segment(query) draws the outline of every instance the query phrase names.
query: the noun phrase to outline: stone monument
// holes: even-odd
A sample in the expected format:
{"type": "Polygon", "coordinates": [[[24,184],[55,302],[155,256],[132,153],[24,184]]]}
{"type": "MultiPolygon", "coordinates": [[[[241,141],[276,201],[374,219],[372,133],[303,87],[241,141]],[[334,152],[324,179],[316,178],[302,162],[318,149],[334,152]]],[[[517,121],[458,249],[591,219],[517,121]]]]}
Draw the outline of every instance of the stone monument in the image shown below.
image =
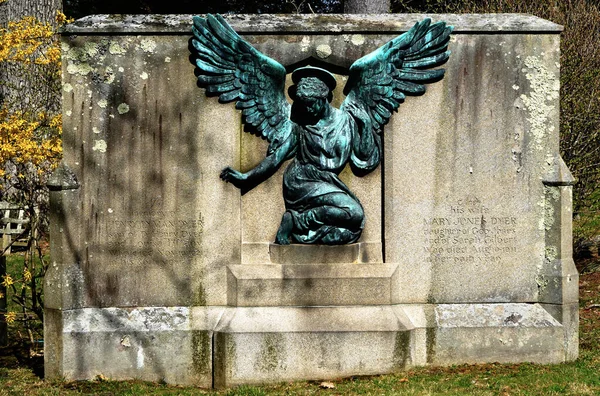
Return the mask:
{"type": "MultiPolygon", "coordinates": [[[[571,257],[571,176],[558,152],[559,34],[562,27],[530,15],[429,15],[434,23],[443,21],[455,28],[447,44],[451,53],[443,79],[428,85],[426,94],[405,99],[381,133],[381,166],[360,178],[347,166],[338,177],[361,204],[366,220],[359,236],[336,246],[275,243],[285,209],[283,168],[254,188],[241,190],[218,179],[225,165],[247,173],[264,159],[270,143],[245,132],[242,114],[233,103],[223,104],[197,85],[190,57],[192,16],[88,16],[66,27],[63,33],[63,86],[64,160],[51,179],[51,265],[46,276],[45,367],[47,378],[88,379],[101,375],[114,379],[138,379],[207,387],[395,372],[411,366],[488,362],[564,362],[578,357],[578,276],[571,257]]],[[[352,64],[424,20],[427,15],[234,15],[224,18],[244,41],[285,67],[285,91],[296,84],[291,71],[319,69],[331,76],[331,106],[340,108],[352,64]]]]}

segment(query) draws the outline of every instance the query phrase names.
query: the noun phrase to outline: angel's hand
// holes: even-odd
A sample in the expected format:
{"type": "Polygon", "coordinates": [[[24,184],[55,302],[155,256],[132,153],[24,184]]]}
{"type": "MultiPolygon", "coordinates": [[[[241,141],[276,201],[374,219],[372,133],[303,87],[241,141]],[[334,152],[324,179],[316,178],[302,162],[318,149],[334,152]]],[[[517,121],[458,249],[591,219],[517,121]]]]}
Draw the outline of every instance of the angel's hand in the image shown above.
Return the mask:
{"type": "Polygon", "coordinates": [[[223,181],[231,183],[235,186],[240,189],[247,187],[247,182],[248,178],[247,174],[242,173],[230,167],[227,167],[221,172],[220,177],[223,181]]]}
{"type": "MultiPolygon", "coordinates": [[[[362,136],[363,131],[368,124],[370,119],[370,117],[363,107],[354,102],[350,102],[345,105],[345,108],[359,125],[358,131],[362,136]]],[[[370,127],[367,128],[370,130],[370,127]]]]}
{"type": "Polygon", "coordinates": [[[350,102],[346,104],[345,109],[356,119],[364,124],[366,119],[367,121],[369,117],[369,116],[367,112],[365,111],[363,107],[353,102],[350,102]]]}

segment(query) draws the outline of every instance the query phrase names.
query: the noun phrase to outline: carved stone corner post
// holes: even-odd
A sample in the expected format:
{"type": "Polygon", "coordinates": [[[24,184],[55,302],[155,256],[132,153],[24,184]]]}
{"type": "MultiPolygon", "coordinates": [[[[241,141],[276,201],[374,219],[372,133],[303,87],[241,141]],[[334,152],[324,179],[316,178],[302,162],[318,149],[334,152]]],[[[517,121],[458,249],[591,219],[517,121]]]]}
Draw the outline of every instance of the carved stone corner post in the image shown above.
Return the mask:
{"type": "Polygon", "coordinates": [[[545,309],[563,325],[564,331],[565,361],[575,360],[578,356],[579,328],[579,276],[572,257],[573,250],[572,231],[572,187],[575,181],[562,158],[558,156],[554,160],[550,171],[543,180],[545,193],[544,212],[545,247],[544,264],[538,277],[539,299],[545,309]]]}
{"type": "Polygon", "coordinates": [[[44,360],[45,378],[63,378],[63,365],[64,353],[63,348],[64,312],[83,305],[81,266],[80,248],[79,221],[80,195],[79,191],[80,185],[75,174],[63,160],[55,170],[48,181],[47,185],[50,191],[50,220],[51,262],[44,278],[44,360]]]}

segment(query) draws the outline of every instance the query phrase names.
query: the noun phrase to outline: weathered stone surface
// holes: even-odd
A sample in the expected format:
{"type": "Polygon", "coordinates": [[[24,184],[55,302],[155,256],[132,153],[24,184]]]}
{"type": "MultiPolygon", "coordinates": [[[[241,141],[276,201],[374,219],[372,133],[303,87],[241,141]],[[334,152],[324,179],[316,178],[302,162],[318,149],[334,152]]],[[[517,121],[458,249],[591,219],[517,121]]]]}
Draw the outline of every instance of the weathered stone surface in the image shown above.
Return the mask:
{"type": "Polygon", "coordinates": [[[319,264],[342,263],[354,263],[359,262],[361,244],[358,243],[339,246],[315,245],[301,245],[297,244],[285,245],[270,244],[269,248],[270,258],[270,262],[274,264],[319,264]]]}
{"type": "Polygon", "coordinates": [[[48,319],[45,323],[45,332],[53,338],[61,341],[51,343],[51,348],[45,347],[50,354],[47,358],[47,374],[50,378],[60,376],[76,380],[95,378],[99,375],[116,380],[135,379],[212,387],[212,343],[213,331],[222,313],[223,308],[158,307],[138,309],[106,308],[89,308],[63,311],[47,309],[48,319]]]}
{"type": "MultiPolygon", "coordinates": [[[[91,16],[66,27],[63,36],[64,163],[52,179],[52,261],[46,277],[46,378],[85,379],[100,375],[117,379],[136,378],[209,387],[390,372],[414,365],[501,361],[557,362],[575,359],[578,353],[577,278],[571,255],[571,187],[573,179],[558,153],[559,25],[527,15],[431,15],[433,21],[444,20],[456,28],[448,47],[452,52],[443,81],[429,85],[426,95],[407,98],[384,131],[384,159],[381,168],[362,179],[345,169],[340,177],[360,199],[366,211],[366,226],[358,245],[337,247],[271,246],[284,209],[281,193],[282,170],[246,195],[219,180],[220,169],[228,165],[245,171],[263,158],[267,143],[243,132],[240,113],[232,104],[224,105],[198,88],[188,56],[191,16],[91,16]]],[[[406,30],[425,15],[371,15],[227,16],[228,21],[257,49],[291,69],[309,63],[335,72],[338,84],[334,105],[340,106],[349,65],[406,30]]]]}
{"type": "MultiPolygon", "coordinates": [[[[455,27],[455,32],[558,32],[563,30],[561,26],[533,16],[520,14],[416,14],[346,15],[297,14],[292,18],[283,15],[247,14],[225,15],[226,19],[236,31],[244,33],[251,32],[270,32],[292,33],[329,32],[335,34],[344,34],[353,32],[376,33],[387,32],[397,34],[412,27],[416,21],[429,17],[435,21],[442,20],[455,27]]],[[[189,15],[92,15],[78,20],[63,29],[64,33],[104,33],[111,34],[134,33],[182,33],[186,34],[190,31],[191,19],[189,15]]]]}
{"type": "Polygon", "coordinates": [[[579,355],[579,351],[578,347],[579,341],[579,303],[572,303],[570,304],[539,304],[558,321],[562,324],[564,339],[564,343],[563,348],[565,361],[571,361],[577,359],[579,355]]]}
{"type": "Polygon", "coordinates": [[[217,139],[216,130],[239,130],[241,121],[232,107],[222,108],[194,86],[193,67],[189,64],[186,38],[181,37],[155,36],[134,37],[70,36],[63,41],[64,61],[64,142],[65,160],[81,183],[71,220],[77,218],[80,224],[71,224],[65,232],[76,233],[82,244],[81,248],[75,247],[84,281],[81,290],[84,306],[130,306],[225,305],[225,279],[224,262],[240,262],[240,234],[231,231],[240,229],[240,195],[218,180],[222,165],[239,163],[239,134],[229,133],[217,139]]]}
{"type": "Polygon", "coordinates": [[[538,304],[443,304],[435,307],[436,325],[432,330],[431,351],[429,363],[443,365],[463,363],[498,362],[524,362],[557,363],[565,360],[565,352],[562,325],[538,304]]]}
{"type": "Polygon", "coordinates": [[[543,265],[546,247],[545,190],[543,181],[558,154],[558,89],[559,35],[511,35],[498,33],[491,35],[455,35],[450,46],[453,58],[445,65],[446,74],[442,83],[431,85],[424,96],[407,99],[386,129],[384,178],[385,192],[385,262],[409,262],[417,268],[432,266],[429,300],[440,303],[481,302],[516,302],[537,301],[539,292],[536,279],[543,265]]]}

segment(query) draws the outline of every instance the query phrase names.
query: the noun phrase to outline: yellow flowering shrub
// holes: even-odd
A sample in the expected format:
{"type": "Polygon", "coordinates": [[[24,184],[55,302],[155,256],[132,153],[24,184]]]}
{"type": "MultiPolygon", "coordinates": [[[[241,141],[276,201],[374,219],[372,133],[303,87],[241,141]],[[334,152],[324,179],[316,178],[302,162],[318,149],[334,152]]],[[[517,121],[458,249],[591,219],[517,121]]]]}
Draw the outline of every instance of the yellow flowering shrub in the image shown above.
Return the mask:
{"type": "MultiPolygon", "coordinates": [[[[0,92],[3,97],[0,107],[0,201],[8,201],[24,209],[28,222],[27,248],[15,272],[0,277],[1,298],[9,298],[13,307],[17,306],[19,311],[18,330],[16,334],[27,335],[32,346],[36,337],[33,333],[40,333],[43,318],[42,281],[48,265],[41,242],[46,238],[48,205],[47,179],[62,159],[62,124],[60,100],[61,78],[61,52],[57,29],[69,21],[61,11],[56,13],[56,24],[43,23],[29,15],[17,21],[9,21],[5,28],[0,28],[0,64],[8,77],[0,80],[0,92]]],[[[6,323],[14,323],[18,313],[10,311],[3,314],[6,323]]]]}
{"type": "Polygon", "coordinates": [[[2,276],[3,281],[1,282],[2,286],[7,287],[9,287],[13,285],[14,284],[14,280],[12,278],[9,274],[2,276]]]}
{"type": "MultiPolygon", "coordinates": [[[[54,114],[48,121],[46,113],[37,120],[32,120],[27,115],[20,112],[11,113],[5,108],[0,110],[0,163],[5,164],[10,161],[15,165],[31,164],[39,170],[53,169],[60,160],[62,152],[61,133],[61,114],[54,114]]],[[[6,174],[5,169],[0,169],[0,177],[11,176],[6,174]]],[[[22,173],[16,176],[24,177],[22,173]]]]}
{"type": "Polygon", "coordinates": [[[5,321],[9,324],[13,323],[16,319],[16,313],[14,312],[7,312],[5,315],[5,321]]]}
{"type": "MultiPolygon", "coordinates": [[[[29,15],[19,21],[11,21],[6,28],[0,29],[0,63],[6,64],[17,82],[24,80],[29,82],[24,89],[20,83],[16,86],[11,86],[11,80],[4,82],[3,89],[7,99],[0,110],[0,164],[4,165],[0,171],[0,177],[5,179],[3,185],[5,194],[16,183],[9,180],[16,177],[27,178],[31,173],[35,174],[36,181],[45,182],[44,174],[48,174],[60,161],[62,148],[61,141],[62,125],[59,102],[60,84],[60,48],[55,28],[48,23],[41,23],[29,15]],[[46,83],[44,87],[39,86],[42,81],[46,83]]],[[[56,21],[59,26],[68,21],[62,12],[57,12],[56,21]]]]}

